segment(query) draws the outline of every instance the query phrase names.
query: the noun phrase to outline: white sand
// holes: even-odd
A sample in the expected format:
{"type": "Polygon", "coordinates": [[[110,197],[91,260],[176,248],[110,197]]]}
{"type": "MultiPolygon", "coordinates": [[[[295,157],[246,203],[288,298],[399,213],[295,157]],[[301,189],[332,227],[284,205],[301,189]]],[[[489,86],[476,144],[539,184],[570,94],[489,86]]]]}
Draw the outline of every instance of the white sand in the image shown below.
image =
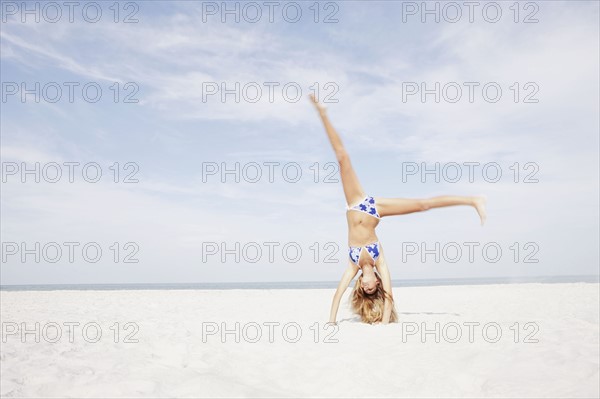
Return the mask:
{"type": "MultiPolygon", "coordinates": [[[[531,284],[394,288],[401,324],[368,325],[357,322],[347,308],[348,289],[338,315],[339,331],[332,336],[338,343],[326,343],[323,323],[327,321],[333,290],[109,291],[2,292],[0,300],[4,342],[1,346],[1,376],[0,393],[2,397],[407,397],[599,397],[599,284],[531,284]],[[54,338],[56,330],[51,323],[58,323],[64,333],[58,343],[35,342],[35,334],[8,334],[15,325],[23,322],[32,330],[38,321],[49,339],[54,338]],[[240,321],[240,343],[235,343],[235,335],[210,335],[203,344],[202,323],[213,322],[233,330],[240,321]],[[423,343],[420,334],[403,336],[402,330],[423,325],[433,331],[437,321],[446,332],[436,344],[434,334],[426,335],[423,343]],[[97,322],[104,332],[98,343],[85,342],[82,325],[97,322]],[[485,323],[497,323],[503,334],[497,343],[487,342],[481,331],[485,323]],[[124,343],[126,322],[137,323],[137,343],[124,343]],[[290,327],[284,339],[282,328],[285,323],[297,323],[303,336],[294,344],[295,330],[290,327]],[[257,343],[245,342],[241,329],[249,340],[257,334],[252,322],[262,326],[262,336],[257,343]],[[65,322],[78,322],[71,344],[65,322]],[[121,333],[116,344],[110,326],[120,322],[121,333]],[[269,342],[268,321],[281,323],[274,327],[273,342],[269,342]],[[473,342],[469,342],[468,322],[479,323],[474,329],[473,342]],[[537,343],[523,341],[536,325],[540,329],[529,339],[538,339],[537,343]],[[449,341],[456,336],[457,325],[464,335],[455,344],[449,341]],[[315,344],[313,323],[319,323],[320,333],[315,344]],[[515,337],[515,323],[519,323],[517,343],[515,337]]],[[[491,326],[485,338],[494,340],[496,330],[491,326]]],[[[93,340],[96,330],[90,328],[86,337],[93,340]]]]}

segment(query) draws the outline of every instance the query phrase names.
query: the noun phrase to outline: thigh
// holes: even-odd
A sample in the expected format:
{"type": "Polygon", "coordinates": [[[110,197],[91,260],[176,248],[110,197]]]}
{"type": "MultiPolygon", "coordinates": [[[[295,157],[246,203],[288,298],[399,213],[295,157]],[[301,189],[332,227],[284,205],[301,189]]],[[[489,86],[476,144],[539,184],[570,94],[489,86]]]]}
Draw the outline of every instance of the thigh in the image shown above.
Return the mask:
{"type": "Polygon", "coordinates": [[[381,217],[406,214],[411,213],[423,211],[423,202],[421,199],[399,198],[390,198],[374,197],[377,211],[381,217]]]}
{"type": "Polygon", "coordinates": [[[354,170],[348,157],[346,159],[339,162],[341,179],[347,204],[350,206],[355,204],[365,198],[366,195],[354,170]]]}

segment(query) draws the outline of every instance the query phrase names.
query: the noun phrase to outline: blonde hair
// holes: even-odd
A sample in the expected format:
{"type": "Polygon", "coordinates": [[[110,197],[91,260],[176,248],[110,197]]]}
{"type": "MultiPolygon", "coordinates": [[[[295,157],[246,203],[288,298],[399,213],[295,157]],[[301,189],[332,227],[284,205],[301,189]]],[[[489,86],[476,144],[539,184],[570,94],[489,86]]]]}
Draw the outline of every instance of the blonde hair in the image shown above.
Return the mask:
{"type": "Polygon", "coordinates": [[[376,291],[370,294],[367,294],[362,287],[362,282],[363,274],[361,274],[356,281],[353,291],[350,298],[351,308],[354,313],[360,316],[362,322],[371,324],[373,323],[382,321],[384,310],[384,297],[387,297],[391,302],[392,306],[392,310],[389,322],[397,322],[398,320],[397,314],[395,308],[393,297],[383,289],[383,286],[381,278],[375,270],[375,274],[378,281],[376,291]]]}

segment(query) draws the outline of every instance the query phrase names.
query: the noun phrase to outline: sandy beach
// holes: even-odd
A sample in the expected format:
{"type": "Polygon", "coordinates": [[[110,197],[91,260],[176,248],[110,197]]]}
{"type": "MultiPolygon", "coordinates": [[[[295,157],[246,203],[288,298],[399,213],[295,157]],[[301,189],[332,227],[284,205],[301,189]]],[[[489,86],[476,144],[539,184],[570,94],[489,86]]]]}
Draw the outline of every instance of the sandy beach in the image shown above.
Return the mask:
{"type": "Polygon", "coordinates": [[[393,288],[400,322],[388,325],[361,325],[348,309],[349,287],[340,307],[337,327],[325,326],[334,289],[73,291],[1,291],[2,336],[0,393],[2,397],[502,397],[599,397],[599,284],[587,283],[565,284],[524,284],[393,288]]]}

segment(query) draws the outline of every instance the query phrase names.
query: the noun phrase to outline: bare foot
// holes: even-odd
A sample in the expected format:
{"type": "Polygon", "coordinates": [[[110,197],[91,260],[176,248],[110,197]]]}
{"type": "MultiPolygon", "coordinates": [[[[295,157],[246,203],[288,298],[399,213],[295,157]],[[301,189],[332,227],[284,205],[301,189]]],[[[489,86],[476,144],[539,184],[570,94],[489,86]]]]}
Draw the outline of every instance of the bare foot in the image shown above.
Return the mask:
{"type": "Polygon", "coordinates": [[[479,215],[481,221],[481,225],[483,226],[487,218],[487,213],[485,207],[487,201],[487,197],[484,195],[480,195],[482,196],[476,196],[473,201],[473,205],[476,209],[479,215]]]}

